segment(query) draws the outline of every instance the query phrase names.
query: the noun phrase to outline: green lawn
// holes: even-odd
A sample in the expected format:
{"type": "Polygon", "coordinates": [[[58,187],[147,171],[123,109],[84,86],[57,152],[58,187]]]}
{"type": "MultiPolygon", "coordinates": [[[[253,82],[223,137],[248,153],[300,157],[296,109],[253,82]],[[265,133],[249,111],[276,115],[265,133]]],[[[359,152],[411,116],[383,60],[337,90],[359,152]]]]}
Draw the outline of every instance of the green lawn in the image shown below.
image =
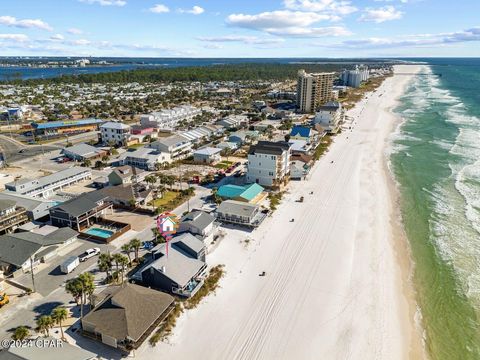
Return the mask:
{"type": "Polygon", "coordinates": [[[176,198],[180,196],[180,194],[179,192],[171,191],[165,191],[162,198],[157,199],[153,201],[154,208],[155,207],[166,206],[168,203],[176,199],[176,198]]]}

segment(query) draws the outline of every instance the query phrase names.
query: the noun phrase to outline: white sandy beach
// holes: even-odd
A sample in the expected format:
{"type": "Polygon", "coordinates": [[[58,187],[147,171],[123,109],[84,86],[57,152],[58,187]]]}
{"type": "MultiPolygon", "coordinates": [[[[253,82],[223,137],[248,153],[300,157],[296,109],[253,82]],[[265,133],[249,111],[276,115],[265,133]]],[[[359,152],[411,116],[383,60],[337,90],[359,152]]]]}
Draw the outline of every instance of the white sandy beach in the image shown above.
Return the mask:
{"type": "MultiPolygon", "coordinates": [[[[280,208],[252,234],[229,230],[229,235],[208,258],[209,265],[225,264],[227,272],[216,295],[208,297],[197,308],[182,315],[172,336],[167,343],[160,343],[154,348],[145,343],[136,353],[138,359],[162,358],[167,359],[395,359],[419,358],[421,344],[413,323],[415,307],[409,282],[409,260],[395,210],[396,204],[385,156],[388,138],[398,121],[390,110],[412,76],[398,75],[386,80],[379,90],[358,104],[348,115],[356,118],[353,131],[345,130],[337,136],[329,151],[316,165],[306,182],[291,182],[280,208]],[[247,237],[254,240],[247,246],[239,242],[247,237]],[[302,194],[305,198],[304,204],[295,202],[302,194]],[[266,277],[257,276],[262,271],[266,271],[266,277]]],[[[397,66],[396,72],[413,73],[421,67],[397,66]]]]}

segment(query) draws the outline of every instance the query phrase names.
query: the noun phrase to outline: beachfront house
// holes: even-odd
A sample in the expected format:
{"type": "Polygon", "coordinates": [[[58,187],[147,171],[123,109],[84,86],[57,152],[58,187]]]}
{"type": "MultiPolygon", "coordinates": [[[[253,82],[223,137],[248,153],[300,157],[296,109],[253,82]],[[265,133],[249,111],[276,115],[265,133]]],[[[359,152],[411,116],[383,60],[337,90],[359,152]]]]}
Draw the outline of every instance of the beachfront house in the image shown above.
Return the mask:
{"type": "Polygon", "coordinates": [[[267,212],[262,211],[258,205],[232,200],[228,200],[222,202],[217,208],[216,212],[216,216],[217,220],[223,223],[228,223],[242,225],[250,227],[256,227],[260,225],[267,215],[267,212]]]}
{"type": "Polygon", "coordinates": [[[174,298],[162,292],[126,282],[119,286],[112,286],[105,289],[101,294],[96,296],[98,305],[93,308],[81,321],[82,330],[90,337],[94,338],[111,347],[127,351],[138,348],[148,337],[163,319],[165,319],[172,310],[174,305],[174,298]]]}
{"type": "Polygon", "coordinates": [[[266,196],[265,189],[261,186],[255,183],[252,184],[244,185],[243,186],[239,185],[229,184],[220,186],[217,191],[217,196],[221,197],[224,200],[233,200],[250,203],[256,204],[263,200],[266,196]]]}
{"type": "Polygon", "coordinates": [[[151,256],[150,261],[133,275],[132,279],[146,286],[185,297],[192,297],[203,285],[205,275],[206,265],[204,258],[204,243],[193,236],[187,237],[175,238],[168,243],[168,257],[165,243],[157,245],[151,252],[151,256]],[[194,253],[199,254],[200,258],[191,255],[194,253]],[[186,252],[185,248],[191,249],[186,252]],[[176,243],[181,241],[181,245],[176,243]]]}
{"type": "Polygon", "coordinates": [[[248,159],[247,182],[252,183],[257,183],[263,186],[280,186],[286,182],[290,173],[290,144],[283,142],[278,142],[260,141],[255,145],[251,146],[248,155],[248,159]]]}
{"type": "Polygon", "coordinates": [[[188,232],[195,235],[202,237],[204,240],[210,237],[214,232],[216,227],[215,224],[215,217],[208,213],[204,211],[195,209],[188,213],[184,215],[181,219],[177,232],[179,233],[188,232]]]}
{"type": "Polygon", "coordinates": [[[313,122],[315,125],[319,125],[326,131],[330,133],[336,133],[344,119],[344,111],[340,102],[331,101],[319,107],[314,118],[313,122]]]}

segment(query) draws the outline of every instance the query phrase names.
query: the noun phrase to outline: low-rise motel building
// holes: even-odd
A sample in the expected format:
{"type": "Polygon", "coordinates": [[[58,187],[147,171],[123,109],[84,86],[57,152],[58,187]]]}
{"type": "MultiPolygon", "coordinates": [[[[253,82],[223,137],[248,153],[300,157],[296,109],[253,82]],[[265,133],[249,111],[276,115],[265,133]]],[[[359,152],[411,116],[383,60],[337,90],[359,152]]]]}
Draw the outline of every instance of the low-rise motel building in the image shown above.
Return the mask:
{"type": "Polygon", "coordinates": [[[73,134],[87,132],[92,131],[96,131],[100,128],[98,127],[104,122],[100,119],[91,118],[87,119],[77,120],[55,121],[38,123],[36,122],[32,122],[31,125],[34,135],[39,136],[50,136],[66,134],[73,134]]]}

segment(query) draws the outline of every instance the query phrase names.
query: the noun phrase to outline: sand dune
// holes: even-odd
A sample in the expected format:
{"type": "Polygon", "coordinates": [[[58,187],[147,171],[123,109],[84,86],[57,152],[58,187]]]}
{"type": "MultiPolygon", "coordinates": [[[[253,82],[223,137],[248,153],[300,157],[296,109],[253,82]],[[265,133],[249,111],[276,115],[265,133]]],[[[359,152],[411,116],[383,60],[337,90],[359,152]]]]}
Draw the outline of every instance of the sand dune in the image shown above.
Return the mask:
{"type": "MultiPolygon", "coordinates": [[[[232,230],[208,259],[210,264],[224,263],[227,273],[216,295],[210,297],[197,308],[182,315],[171,339],[152,348],[147,344],[137,351],[136,358],[217,359],[394,359],[418,358],[419,341],[413,323],[413,312],[410,286],[407,281],[409,263],[402,238],[398,238],[399,231],[385,155],[389,135],[398,120],[389,112],[411,76],[397,75],[385,81],[379,90],[358,104],[348,115],[355,118],[354,128],[337,136],[329,152],[317,164],[306,182],[291,182],[289,190],[277,212],[252,234],[232,230]],[[248,236],[253,240],[248,246],[239,242],[248,236]],[[303,204],[294,201],[301,195],[306,196],[303,204]],[[258,277],[260,271],[266,271],[266,277],[258,277]]],[[[398,66],[395,71],[412,73],[419,68],[398,66]]]]}

